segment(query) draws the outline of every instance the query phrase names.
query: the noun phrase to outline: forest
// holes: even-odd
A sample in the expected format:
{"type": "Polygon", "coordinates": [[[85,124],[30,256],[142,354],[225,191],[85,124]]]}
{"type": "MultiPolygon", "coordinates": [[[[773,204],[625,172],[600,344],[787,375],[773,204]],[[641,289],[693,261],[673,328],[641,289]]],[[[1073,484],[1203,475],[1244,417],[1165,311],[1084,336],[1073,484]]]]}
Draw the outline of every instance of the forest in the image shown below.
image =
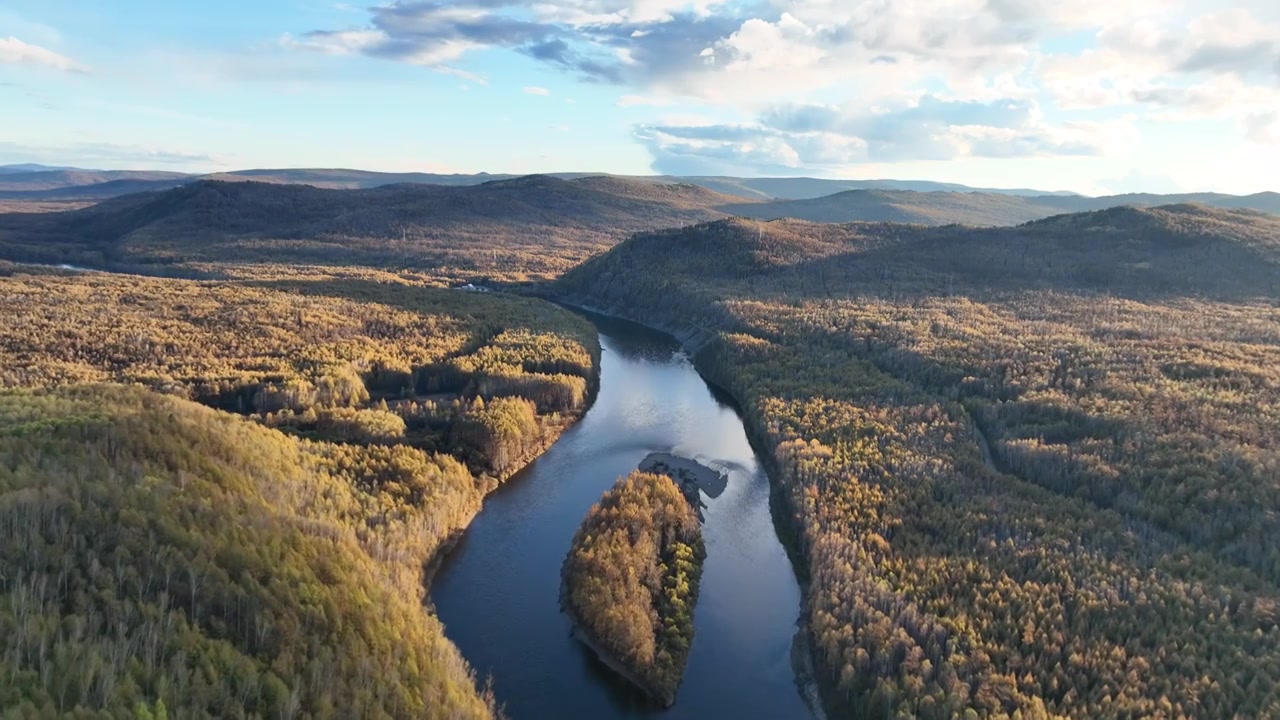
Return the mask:
{"type": "Polygon", "coordinates": [[[582,413],[595,387],[600,349],[587,321],[543,301],[365,279],[215,282],[59,271],[9,265],[0,273],[0,526],[0,634],[7,639],[0,661],[0,705],[23,716],[242,717],[492,717],[500,710],[424,606],[426,569],[477,513],[485,495],[550,444],[582,413]]]}
{"type": "Polygon", "coordinates": [[[657,230],[726,216],[713,208],[740,200],[692,185],[651,183],[599,176],[565,180],[547,176],[528,176],[462,187],[416,184],[398,184],[362,190],[337,190],[257,182],[200,181],[165,191],[128,194],[74,212],[0,212],[0,259],[160,274],[213,277],[250,270],[261,278],[260,266],[315,267],[331,273],[340,268],[411,269],[454,280],[493,276],[510,280],[551,278],[639,230],[657,230]]]}
{"type": "Polygon", "coordinates": [[[627,676],[668,707],[674,702],[693,639],[693,615],[697,600],[702,562],[705,556],[700,523],[693,507],[670,476],[636,471],[619,481],[592,507],[575,536],[563,568],[562,604],[575,626],[595,648],[623,666],[627,676]]]}
{"type": "Polygon", "coordinates": [[[692,337],[699,368],[742,402],[749,428],[785,494],[788,522],[806,582],[804,614],[831,717],[1280,718],[1280,533],[1280,304],[1280,228],[1275,217],[1181,205],[1153,210],[1107,210],[998,230],[732,221],[638,236],[565,275],[552,292],[692,337]]]}
{"type": "MultiPolygon", "coordinates": [[[[1280,718],[1280,246],[1280,218],[1193,205],[1099,210],[1002,228],[731,219],[661,230],[718,216],[717,200],[680,185],[641,187],[606,177],[570,182],[535,177],[442,196],[426,189],[379,188],[363,210],[312,188],[269,189],[204,182],[153,196],[120,198],[70,213],[0,217],[0,256],[137,270],[138,276],[0,265],[0,637],[0,705],[24,716],[490,717],[501,710],[424,607],[424,572],[473,517],[487,494],[554,441],[592,401],[601,353],[590,323],[543,300],[448,288],[463,278],[566,299],[680,333],[704,375],[735,397],[780,494],[780,519],[805,583],[803,618],[830,717],[945,718],[1280,718]],[[456,226],[400,222],[422,214],[455,217],[456,226]]],[[[702,551],[678,489],[632,476],[593,508],[565,563],[566,604],[600,645],[673,697],[688,652],[702,551]]]]}

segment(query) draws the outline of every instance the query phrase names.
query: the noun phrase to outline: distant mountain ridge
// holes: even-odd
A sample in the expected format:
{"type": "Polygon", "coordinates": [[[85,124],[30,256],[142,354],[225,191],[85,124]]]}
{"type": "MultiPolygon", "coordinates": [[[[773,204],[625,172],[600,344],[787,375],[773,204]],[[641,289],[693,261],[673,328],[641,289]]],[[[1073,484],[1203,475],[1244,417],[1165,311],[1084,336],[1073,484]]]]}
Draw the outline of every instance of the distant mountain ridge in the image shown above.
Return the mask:
{"type": "Polygon", "coordinates": [[[462,187],[406,183],[359,190],[330,190],[305,185],[201,180],[163,191],[112,198],[91,207],[65,213],[0,213],[0,258],[94,266],[176,265],[185,263],[352,264],[382,267],[451,266],[471,274],[502,266],[501,260],[537,277],[557,273],[635,232],[687,225],[725,217],[715,208],[741,200],[690,184],[666,185],[597,176],[568,180],[546,176],[527,176],[462,187]]]}
{"type": "MultiPolygon", "coordinates": [[[[232,181],[253,180],[258,182],[307,184],[330,189],[366,189],[390,184],[407,183],[442,185],[472,185],[522,176],[518,174],[489,174],[392,173],[336,168],[254,169],[206,174],[191,174],[144,171],[102,171],[26,164],[0,166],[0,199],[24,199],[11,193],[37,191],[44,194],[29,199],[74,199],[108,197],[115,193],[165,189],[201,179],[232,181]],[[123,179],[141,180],[153,183],[150,187],[83,189],[87,186],[123,179]]],[[[949,191],[977,191],[1025,196],[1050,195],[1070,195],[1074,193],[1021,189],[974,188],[960,184],[909,180],[842,180],[799,177],[745,178],[722,176],[634,176],[612,175],[624,179],[661,184],[695,184],[715,191],[750,199],[807,199],[858,189],[912,190],[922,192],[949,191]]],[[[603,174],[588,172],[547,173],[560,179],[574,179],[603,174]]]]}
{"type": "Polygon", "coordinates": [[[1280,215],[1280,193],[1267,192],[1246,196],[1206,193],[1165,195],[1133,194],[1099,197],[1045,195],[1032,197],[976,192],[923,192],[892,190],[852,190],[820,198],[756,203],[722,207],[727,214],[766,220],[790,218],[822,223],[887,222],[934,225],[1012,226],[1061,214],[1095,211],[1124,206],[1143,207],[1183,204],[1195,204],[1225,209],[1246,209],[1280,215]]]}
{"type": "Polygon", "coordinates": [[[341,169],[260,169],[196,176],[165,172],[48,170],[35,166],[21,166],[28,170],[7,172],[0,166],[0,202],[100,201],[135,193],[162,191],[206,181],[239,182],[279,186],[294,185],[330,190],[366,191],[381,188],[449,188],[478,187],[532,177],[581,182],[610,194],[639,197],[641,187],[654,189],[648,199],[660,203],[672,198],[672,188],[699,189],[720,196],[713,206],[708,195],[699,200],[701,208],[724,215],[769,220],[789,217],[813,222],[834,223],[865,221],[939,225],[1010,226],[1061,214],[1092,211],[1121,206],[1154,206],[1189,203],[1228,209],[1248,209],[1280,215],[1280,193],[1268,192],[1239,196],[1217,193],[1151,194],[1141,193],[1096,197],[1068,194],[1037,194],[1032,190],[978,190],[952,184],[893,180],[851,181],[804,178],[753,178],[646,176],[642,177],[576,173],[527,176],[505,175],[451,175],[420,173],[386,173],[341,169]]]}

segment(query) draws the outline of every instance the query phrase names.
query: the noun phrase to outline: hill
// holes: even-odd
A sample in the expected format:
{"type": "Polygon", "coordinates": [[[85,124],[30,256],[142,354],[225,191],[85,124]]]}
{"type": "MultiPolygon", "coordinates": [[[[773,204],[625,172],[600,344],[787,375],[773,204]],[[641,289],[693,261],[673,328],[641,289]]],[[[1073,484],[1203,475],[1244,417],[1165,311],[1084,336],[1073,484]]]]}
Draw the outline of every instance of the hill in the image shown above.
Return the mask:
{"type": "Polygon", "coordinates": [[[787,200],[813,199],[854,190],[883,190],[925,192],[974,192],[1018,196],[1039,196],[1043,195],[1072,196],[1076,194],[1064,191],[1056,192],[1016,188],[1010,189],[976,188],[960,184],[940,182],[884,179],[876,180],[847,180],[798,177],[748,178],[709,176],[676,178],[683,182],[689,182],[728,194],[760,200],[776,199],[787,200]]]}
{"type": "Polygon", "coordinates": [[[154,171],[109,171],[66,169],[36,169],[28,171],[23,171],[0,174],[0,196],[6,199],[72,199],[84,197],[107,197],[136,191],[120,181],[134,181],[151,182],[160,181],[179,182],[189,180],[191,176],[181,173],[154,171]],[[104,189],[88,190],[89,187],[100,186],[107,183],[117,183],[104,189]],[[58,196],[55,191],[69,190],[67,196],[58,196]]]}
{"type": "Polygon", "coordinates": [[[513,267],[518,275],[544,276],[554,274],[636,231],[672,227],[724,216],[713,208],[731,200],[725,196],[691,185],[665,185],[595,177],[567,181],[540,175],[459,187],[405,184],[345,191],[266,183],[201,181],[164,192],[116,198],[84,210],[53,214],[0,214],[0,257],[14,260],[114,267],[143,265],[153,268],[182,264],[273,263],[444,269],[441,274],[472,275],[513,267]]]}
{"type": "Polygon", "coordinates": [[[1227,209],[1250,209],[1280,215],[1280,193],[1266,193],[1244,196],[1217,194],[1161,195],[1139,194],[1099,197],[1038,195],[1022,196],[984,192],[922,192],[902,190],[852,190],[820,198],[724,206],[722,210],[732,215],[768,220],[790,218],[826,223],[842,223],[858,221],[910,223],[933,225],[961,224],[977,226],[1001,226],[1016,225],[1061,214],[1127,206],[1138,207],[1191,203],[1227,209]]]}
{"type": "Polygon", "coordinates": [[[494,705],[423,602],[431,565],[478,512],[484,496],[555,439],[583,410],[599,361],[595,330],[586,320],[542,301],[365,280],[204,282],[0,265],[0,481],[0,628],[7,645],[0,657],[0,705],[12,716],[316,717],[321,716],[472,718],[495,717],[494,705]]]}
{"type": "Polygon", "coordinates": [[[77,170],[80,169],[68,166],[51,166],[29,163],[12,164],[0,165],[0,175],[14,174],[35,172],[68,170],[77,170]]]}
{"type": "Polygon", "coordinates": [[[695,349],[698,368],[737,398],[779,490],[807,584],[803,613],[830,716],[949,718],[975,712],[979,717],[1276,717],[1280,706],[1280,552],[1269,539],[1280,530],[1280,218],[1254,212],[1182,205],[1156,208],[1117,208],[992,229],[863,223],[840,226],[731,220],[636,236],[566,274],[551,289],[559,297],[676,331],[695,349]]]}
{"type": "Polygon", "coordinates": [[[756,288],[804,296],[893,286],[896,293],[945,290],[983,293],[1052,290],[1106,292],[1129,297],[1210,297],[1240,299],[1272,297],[1280,285],[1280,217],[1247,210],[1223,210],[1190,204],[1155,208],[1121,207],[1087,213],[1060,215],[1014,227],[982,228],[872,222],[827,225],[789,219],[762,223],[741,218],[695,226],[635,236],[618,249],[569,272],[565,281],[575,285],[582,278],[621,275],[631,266],[650,268],[657,274],[695,281],[709,289],[748,281],[756,288]],[[821,289],[810,286],[815,279],[827,283],[821,289]]]}
{"type": "MultiPolygon", "coordinates": [[[[246,180],[284,184],[306,184],[329,189],[367,189],[392,184],[407,183],[458,186],[512,179],[521,176],[512,174],[491,174],[391,173],[339,168],[306,168],[250,169],[201,175],[184,175],[176,173],[149,173],[130,171],[104,171],[36,165],[0,165],[0,175],[44,173],[44,178],[6,178],[0,181],[0,192],[44,191],[46,195],[37,199],[80,199],[86,197],[107,197],[129,191],[109,188],[89,189],[94,184],[123,179],[176,180],[175,184],[205,180],[238,181],[246,180]],[[24,187],[23,182],[30,182],[31,187],[24,187]]],[[[622,179],[660,184],[692,184],[734,196],[756,200],[778,198],[788,199],[813,198],[853,189],[883,189],[929,191],[972,191],[977,189],[956,184],[921,181],[877,180],[864,181],[805,178],[754,178],[655,176],[614,176],[622,179]]],[[[575,179],[601,174],[586,172],[562,172],[549,175],[562,179],[575,179]]],[[[1042,191],[1017,189],[1009,190],[986,190],[986,192],[1032,195],[1047,194],[1042,191]]],[[[4,199],[23,199],[19,194],[4,199]]]]}
{"type": "Polygon", "coordinates": [[[0,705],[16,716],[91,716],[96,710],[115,717],[314,716],[351,711],[360,715],[489,718],[495,709],[476,689],[474,677],[436,619],[421,609],[422,589],[390,583],[382,564],[414,564],[415,528],[431,526],[430,511],[400,505],[400,518],[386,522],[397,472],[419,467],[449,502],[464,497],[471,480],[460,463],[419,454],[390,459],[375,450],[309,444],[189,402],[130,388],[99,386],[73,389],[0,392],[0,554],[6,574],[0,581],[0,628],[4,628],[6,651],[0,658],[0,705]]]}

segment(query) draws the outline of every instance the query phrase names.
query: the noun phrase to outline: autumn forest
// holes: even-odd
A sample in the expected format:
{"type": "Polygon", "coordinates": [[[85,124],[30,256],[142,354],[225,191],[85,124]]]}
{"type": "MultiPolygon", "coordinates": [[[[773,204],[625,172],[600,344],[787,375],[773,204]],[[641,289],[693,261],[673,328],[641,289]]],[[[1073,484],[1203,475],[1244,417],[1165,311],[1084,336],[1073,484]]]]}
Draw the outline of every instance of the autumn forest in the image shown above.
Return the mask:
{"type": "MultiPolygon", "coordinates": [[[[459,189],[392,187],[356,191],[209,182],[40,212],[1,213],[0,262],[0,645],[0,715],[7,717],[381,717],[486,718],[503,716],[495,678],[466,662],[428,600],[433,573],[486,503],[593,408],[604,360],[594,325],[557,301],[605,312],[675,334],[702,375],[735,402],[773,490],[774,519],[804,593],[796,615],[828,718],[1280,718],[1280,218],[1257,211],[1189,205],[1108,208],[1003,227],[727,218],[725,196],[703,188],[602,178],[563,180],[533,177],[459,189]]],[[[695,609],[706,551],[694,506],[667,477],[636,472],[604,494],[563,549],[562,605],[586,638],[669,706],[697,637],[695,609]]]]}

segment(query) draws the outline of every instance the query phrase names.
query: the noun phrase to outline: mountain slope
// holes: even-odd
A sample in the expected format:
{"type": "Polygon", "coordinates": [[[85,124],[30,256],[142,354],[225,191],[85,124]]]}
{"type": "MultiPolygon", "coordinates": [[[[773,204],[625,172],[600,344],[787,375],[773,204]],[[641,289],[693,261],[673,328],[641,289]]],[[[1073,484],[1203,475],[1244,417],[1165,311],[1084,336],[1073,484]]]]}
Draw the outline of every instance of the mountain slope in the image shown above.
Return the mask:
{"type": "Polygon", "coordinates": [[[670,227],[724,217],[716,208],[731,198],[691,185],[664,185],[595,177],[568,181],[540,175],[462,187],[404,184],[354,191],[328,190],[301,185],[201,181],[165,192],[121,197],[81,211],[59,214],[12,214],[0,216],[0,254],[9,259],[94,265],[204,263],[235,262],[454,268],[463,274],[515,265],[522,274],[553,274],[637,231],[670,227]]]}
{"type": "Polygon", "coordinates": [[[886,190],[928,192],[977,192],[1017,196],[1062,195],[1073,196],[1068,192],[1047,192],[1043,190],[975,188],[960,184],[924,181],[882,179],[878,180],[842,180],[799,177],[749,178],[705,176],[697,176],[672,179],[696,184],[729,194],[740,196],[745,198],[795,200],[818,198],[852,190],[886,190]]]}
{"type": "Polygon", "coordinates": [[[0,175],[15,174],[37,172],[69,170],[80,170],[78,168],[67,166],[48,166],[39,164],[27,163],[12,164],[0,165],[0,175]]]}
{"type": "MultiPolygon", "coordinates": [[[[193,177],[188,174],[158,171],[109,171],[66,169],[40,169],[31,171],[0,174],[0,192],[11,193],[27,193],[53,191],[62,189],[79,188],[124,180],[147,181],[188,181],[193,177]]],[[[118,185],[115,194],[122,194],[128,191],[125,185],[118,185]]],[[[98,197],[106,197],[105,192],[99,191],[98,197]]],[[[10,199],[19,199],[19,195],[13,195],[10,199]]]]}
{"type": "Polygon", "coordinates": [[[1137,194],[1092,198],[1080,196],[1021,196],[980,192],[923,192],[896,190],[852,190],[820,198],[725,206],[721,209],[733,215],[769,220],[789,217],[813,222],[838,223],[858,221],[912,223],[931,225],[961,224],[979,226],[1001,226],[1016,225],[1060,214],[1127,206],[1141,207],[1174,204],[1193,203],[1228,209],[1250,209],[1280,215],[1280,193],[1263,193],[1247,196],[1212,194],[1163,195],[1137,194]]]}
{"type": "Polygon", "coordinates": [[[470,492],[470,476],[457,461],[403,452],[390,463],[384,450],[303,442],[236,417],[136,388],[95,386],[44,391],[0,391],[0,585],[0,624],[7,650],[0,658],[0,705],[19,716],[93,715],[95,710],[114,717],[277,717],[333,715],[493,718],[493,707],[476,690],[473,675],[433,615],[422,609],[422,590],[390,583],[381,565],[401,562],[420,575],[422,558],[403,551],[435,519],[418,507],[389,520],[390,487],[413,467],[441,479],[441,502],[470,492]]]}

